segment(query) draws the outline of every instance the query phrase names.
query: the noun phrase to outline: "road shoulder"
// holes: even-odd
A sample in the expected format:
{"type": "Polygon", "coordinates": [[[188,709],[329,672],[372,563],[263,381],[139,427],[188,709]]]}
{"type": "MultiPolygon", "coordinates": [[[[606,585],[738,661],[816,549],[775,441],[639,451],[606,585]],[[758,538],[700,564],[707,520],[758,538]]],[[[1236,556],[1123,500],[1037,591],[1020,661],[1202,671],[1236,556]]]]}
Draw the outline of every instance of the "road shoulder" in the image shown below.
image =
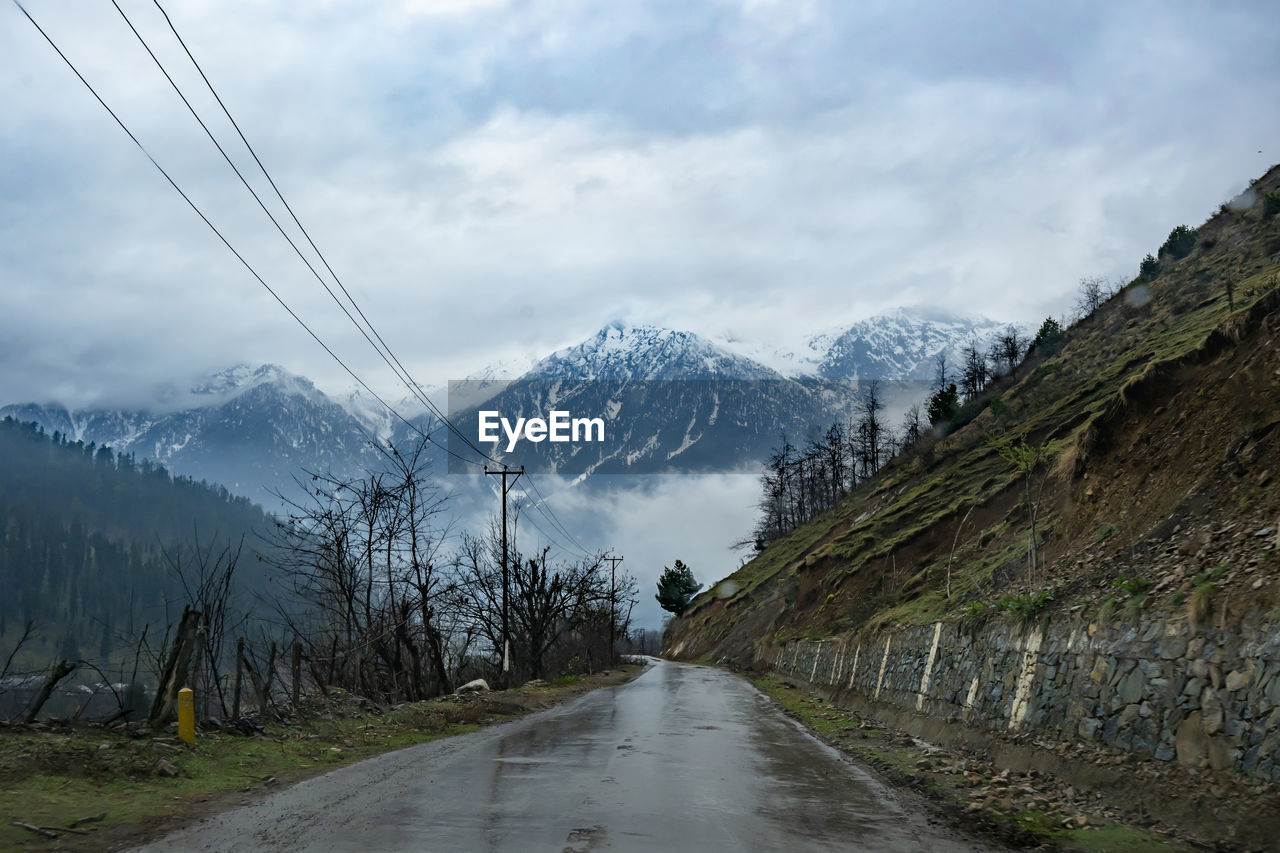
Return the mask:
{"type": "Polygon", "coordinates": [[[73,726],[54,723],[0,728],[0,812],[8,817],[0,828],[0,849],[117,850],[144,843],[199,819],[254,802],[301,781],[376,755],[518,719],[562,704],[592,690],[619,685],[642,674],[647,664],[628,663],[606,672],[527,685],[509,690],[449,697],[379,709],[367,701],[341,692],[304,704],[303,716],[266,724],[248,736],[215,730],[199,732],[194,746],[187,746],[175,737],[130,727],[73,726]]]}
{"type": "Polygon", "coordinates": [[[943,748],[891,727],[874,718],[835,705],[818,691],[791,678],[759,673],[744,673],[762,692],[811,733],[896,788],[909,790],[924,797],[953,825],[963,831],[1018,847],[1099,853],[1191,850],[1199,845],[1170,831],[1130,824],[1110,804],[1095,799],[1052,776],[1033,769],[1021,773],[998,768],[981,755],[967,750],[943,748]]]}

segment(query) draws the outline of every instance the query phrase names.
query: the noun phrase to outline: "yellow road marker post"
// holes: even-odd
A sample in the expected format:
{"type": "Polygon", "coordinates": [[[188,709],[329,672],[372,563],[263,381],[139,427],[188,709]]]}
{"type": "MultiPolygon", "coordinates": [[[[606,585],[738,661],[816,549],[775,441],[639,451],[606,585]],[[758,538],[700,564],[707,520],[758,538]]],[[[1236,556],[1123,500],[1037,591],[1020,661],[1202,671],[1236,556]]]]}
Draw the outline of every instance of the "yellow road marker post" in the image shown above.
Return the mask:
{"type": "Polygon", "coordinates": [[[194,744],[195,737],[194,718],[194,694],[190,688],[181,688],[178,693],[177,709],[178,713],[178,734],[179,738],[189,744],[194,744]]]}

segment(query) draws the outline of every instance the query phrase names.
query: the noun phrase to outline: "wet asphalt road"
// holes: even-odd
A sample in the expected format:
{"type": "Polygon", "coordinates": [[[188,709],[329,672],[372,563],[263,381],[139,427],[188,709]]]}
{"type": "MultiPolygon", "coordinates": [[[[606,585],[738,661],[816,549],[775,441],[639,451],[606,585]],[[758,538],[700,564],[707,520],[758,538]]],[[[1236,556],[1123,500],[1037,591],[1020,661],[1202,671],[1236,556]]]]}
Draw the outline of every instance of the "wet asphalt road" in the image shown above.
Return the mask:
{"type": "Polygon", "coordinates": [[[211,818],[142,849],[171,853],[176,850],[435,851],[847,851],[970,851],[990,849],[933,825],[908,802],[805,733],[744,680],[716,669],[660,661],[631,683],[588,693],[566,706],[475,733],[413,747],[352,765],[296,785],[258,803],[211,818]]]}

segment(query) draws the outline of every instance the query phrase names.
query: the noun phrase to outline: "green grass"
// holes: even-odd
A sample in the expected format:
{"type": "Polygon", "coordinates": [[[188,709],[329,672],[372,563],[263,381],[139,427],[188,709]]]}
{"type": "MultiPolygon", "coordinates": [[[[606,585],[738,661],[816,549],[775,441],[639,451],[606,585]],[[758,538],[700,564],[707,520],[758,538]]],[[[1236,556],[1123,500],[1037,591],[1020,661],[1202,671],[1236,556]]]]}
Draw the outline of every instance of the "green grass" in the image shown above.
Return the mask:
{"type": "Polygon", "coordinates": [[[1021,619],[1029,617],[1042,610],[1054,600],[1054,591],[1051,587],[1025,595],[1008,595],[1000,597],[993,603],[996,610],[1006,612],[1021,619]]]}
{"type": "MultiPolygon", "coordinates": [[[[199,731],[194,746],[181,745],[172,736],[131,738],[119,732],[85,729],[56,732],[6,732],[0,739],[0,814],[35,825],[64,827],[81,818],[105,812],[107,817],[86,837],[66,835],[62,843],[98,845],[93,836],[153,821],[229,793],[271,787],[386,751],[477,729],[481,713],[461,712],[469,721],[448,712],[424,712],[417,723],[413,717],[365,717],[270,730],[270,736],[246,737],[199,731]],[[154,770],[162,760],[177,768],[178,776],[159,775],[154,770]]],[[[8,849],[37,837],[5,821],[0,827],[0,847],[8,849]]],[[[507,713],[483,713],[489,719],[519,715],[514,705],[507,713]]]]}
{"type": "Polygon", "coordinates": [[[1066,828],[1055,818],[1039,811],[1025,810],[997,818],[1014,824],[1020,829],[1042,839],[1047,843],[1083,853],[1148,853],[1176,851],[1191,851],[1190,847],[1180,843],[1167,840],[1139,828],[1116,824],[1097,827],[1066,828]]]}
{"type": "Polygon", "coordinates": [[[1069,847],[1088,853],[1153,853],[1157,851],[1191,851],[1187,845],[1163,839],[1142,830],[1120,825],[1112,825],[1096,828],[1090,827],[1066,831],[1059,838],[1065,841],[1069,839],[1069,847]]]}

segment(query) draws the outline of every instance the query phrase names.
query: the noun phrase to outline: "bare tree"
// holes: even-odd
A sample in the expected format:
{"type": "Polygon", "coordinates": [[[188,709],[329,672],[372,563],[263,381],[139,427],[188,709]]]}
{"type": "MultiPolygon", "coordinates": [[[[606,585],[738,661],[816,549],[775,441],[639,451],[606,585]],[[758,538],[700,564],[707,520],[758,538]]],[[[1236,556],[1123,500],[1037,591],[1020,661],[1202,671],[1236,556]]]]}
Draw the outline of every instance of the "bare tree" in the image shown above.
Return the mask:
{"type": "MultiPolygon", "coordinates": [[[[0,683],[2,683],[4,678],[8,676],[14,659],[19,653],[23,646],[32,638],[36,631],[35,624],[32,620],[28,619],[25,624],[23,632],[7,657],[3,668],[0,672],[0,683]]],[[[0,686],[0,692],[4,691],[0,686]]]]}
{"type": "Polygon", "coordinates": [[[1000,362],[1004,364],[1010,373],[1016,378],[1017,374],[1017,367],[1028,347],[1028,343],[1020,333],[1016,326],[1010,325],[996,340],[996,349],[1000,362]]]}
{"type": "MultiPolygon", "coordinates": [[[[589,662],[592,634],[599,647],[601,660],[606,656],[608,614],[630,616],[631,608],[617,605],[635,595],[626,585],[627,574],[613,591],[618,600],[612,601],[609,581],[601,557],[552,563],[549,547],[530,557],[519,553],[514,532],[510,535],[509,614],[513,668],[523,677],[540,678],[547,672],[549,659],[556,654],[565,662],[578,653],[589,662]]],[[[497,528],[494,524],[485,540],[465,535],[456,559],[459,604],[484,639],[495,669],[504,643],[501,618],[503,590],[497,528]]],[[[515,514],[512,526],[518,532],[519,514],[515,514]]]]}
{"type": "Polygon", "coordinates": [[[1029,443],[1024,435],[1001,435],[990,440],[990,444],[1023,480],[1024,498],[1029,523],[1028,580],[1033,582],[1042,563],[1037,527],[1039,500],[1033,499],[1032,480],[1034,472],[1057,452],[1058,442],[1051,440],[1041,443],[1029,443]]]}
{"type": "Polygon", "coordinates": [[[933,360],[934,370],[932,392],[935,393],[945,390],[948,384],[953,381],[952,374],[948,361],[948,357],[945,350],[939,352],[934,355],[933,360]]]}
{"type": "Polygon", "coordinates": [[[986,356],[980,349],[975,339],[967,345],[963,352],[962,370],[960,380],[960,389],[967,401],[973,399],[985,388],[990,375],[986,356]]]}
{"type": "Polygon", "coordinates": [[[1083,277],[1079,283],[1076,309],[1077,317],[1082,319],[1091,315],[1113,295],[1113,289],[1110,283],[1105,277],[1083,277]]]}
{"type": "Polygon", "coordinates": [[[388,470],[350,481],[330,475],[312,474],[310,500],[292,502],[290,518],[276,531],[277,565],[292,582],[292,592],[308,605],[300,614],[296,608],[277,606],[283,620],[302,642],[313,669],[325,682],[391,701],[425,698],[452,687],[451,634],[460,627],[453,610],[456,588],[446,562],[442,569],[439,552],[444,536],[434,523],[445,500],[428,479],[423,442],[406,452],[392,446],[387,447],[388,470]]]}
{"type": "Polygon", "coordinates": [[[884,408],[879,381],[873,379],[863,391],[859,403],[859,415],[856,422],[855,439],[857,447],[857,458],[860,478],[869,478],[879,470],[886,454],[884,446],[886,430],[879,414],[884,408]]]}
{"type": "Polygon", "coordinates": [[[216,536],[203,543],[197,526],[190,542],[174,551],[162,550],[163,556],[182,584],[189,606],[203,615],[202,627],[203,635],[199,659],[192,662],[193,674],[190,680],[197,693],[197,708],[202,717],[209,717],[209,702],[216,696],[220,718],[227,718],[228,710],[221,669],[226,660],[225,639],[247,620],[247,612],[233,612],[233,580],[243,547],[243,537],[234,545],[229,542],[219,547],[216,536]]]}
{"type": "Polygon", "coordinates": [[[902,446],[904,450],[915,446],[919,441],[925,426],[919,404],[913,404],[904,414],[900,433],[902,446]]]}

